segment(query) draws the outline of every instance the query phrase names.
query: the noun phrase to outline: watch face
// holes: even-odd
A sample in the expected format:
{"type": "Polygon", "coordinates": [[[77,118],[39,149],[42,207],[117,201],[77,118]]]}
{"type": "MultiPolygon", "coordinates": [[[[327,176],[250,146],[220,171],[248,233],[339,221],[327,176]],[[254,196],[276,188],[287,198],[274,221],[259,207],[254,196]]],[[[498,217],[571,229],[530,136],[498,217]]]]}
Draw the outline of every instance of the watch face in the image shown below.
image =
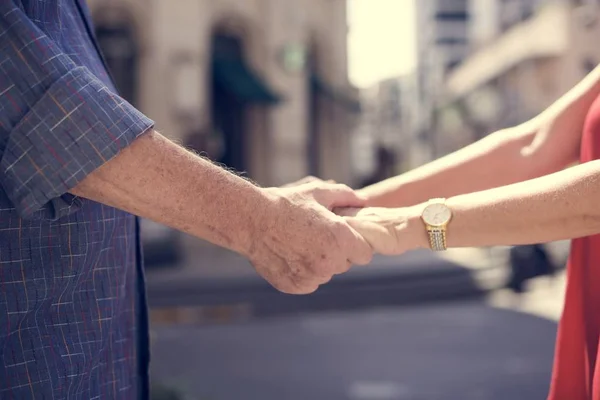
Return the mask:
{"type": "Polygon", "coordinates": [[[439,203],[435,203],[427,206],[422,213],[422,217],[425,222],[426,223],[432,226],[442,226],[448,223],[451,217],[451,211],[445,204],[439,203]]]}

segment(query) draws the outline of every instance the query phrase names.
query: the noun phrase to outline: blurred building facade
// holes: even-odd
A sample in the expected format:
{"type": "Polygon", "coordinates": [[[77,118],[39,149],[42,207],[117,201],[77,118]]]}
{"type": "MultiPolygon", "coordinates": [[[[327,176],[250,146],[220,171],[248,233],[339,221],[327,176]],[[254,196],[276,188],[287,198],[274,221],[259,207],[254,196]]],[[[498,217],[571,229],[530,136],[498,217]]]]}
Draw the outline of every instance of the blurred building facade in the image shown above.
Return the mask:
{"type": "Polygon", "coordinates": [[[467,0],[433,0],[429,1],[416,1],[416,8],[417,30],[416,34],[417,50],[417,62],[416,81],[418,100],[415,109],[414,128],[417,132],[417,136],[422,136],[421,141],[425,142],[430,151],[422,160],[413,160],[417,164],[428,161],[436,151],[433,147],[435,143],[432,136],[436,105],[441,93],[446,76],[460,64],[468,54],[469,46],[468,32],[469,34],[470,15],[469,4],[467,0]]]}
{"type": "Polygon", "coordinates": [[[470,46],[471,50],[485,46],[501,34],[505,32],[515,25],[528,19],[532,16],[540,6],[547,2],[547,0],[469,0],[469,4],[471,19],[469,37],[470,46]]]}
{"type": "Polygon", "coordinates": [[[600,48],[596,44],[600,36],[600,0],[440,0],[436,1],[417,1],[417,68],[414,75],[383,81],[370,90],[372,94],[365,99],[365,121],[361,126],[361,131],[370,130],[400,152],[404,168],[412,168],[465,146],[496,130],[518,124],[536,115],[571,88],[600,62],[600,48]],[[394,103],[391,93],[400,92],[397,114],[382,110],[389,109],[394,103]],[[389,115],[399,115],[400,122],[390,119],[389,115]]]}
{"type": "Polygon", "coordinates": [[[444,91],[444,84],[449,74],[459,66],[469,54],[470,46],[471,8],[468,0],[429,0],[415,1],[416,21],[416,70],[411,74],[382,81],[365,91],[363,95],[364,112],[362,116],[361,127],[356,133],[364,137],[370,134],[377,143],[381,143],[398,154],[399,170],[409,169],[430,161],[439,151],[435,148],[439,141],[436,136],[436,109],[444,91]]]}
{"type": "MultiPolygon", "coordinates": [[[[347,35],[346,0],[176,0],[88,0],[96,28],[96,36],[117,87],[123,96],[156,121],[158,130],[167,136],[240,172],[262,185],[280,185],[311,174],[342,182],[353,182],[350,153],[351,134],[360,110],[356,91],[349,84],[347,70],[347,35]]],[[[196,258],[199,241],[148,221],[142,221],[148,261],[169,262],[182,255],[188,258],[196,258]]]]}
{"type": "Polygon", "coordinates": [[[580,0],[519,0],[504,1],[498,0],[471,0],[472,25],[470,30],[471,53],[462,64],[448,75],[444,87],[444,96],[440,98],[436,131],[436,146],[439,151],[438,155],[444,154],[496,130],[523,122],[536,115],[565,93],[600,62],[600,48],[596,45],[600,35],[600,2],[580,0]]]}
{"type": "Polygon", "coordinates": [[[362,168],[356,173],[363,178],[375,174],[377,170],[381,170],[382,161],[380,155],[387,153],[392,154],[395,161],[394,172],[398,173],[428,157],[428,144],[423,140],[425,136],[417,134],[418,114],[418,89],[415,74],[407,75],[386,79],[371,87],[362,90],[361,97],[363,105],[359,127],[354,131],[357,139],[354,161],[355,168],[362,168]]]}
{"type": "Polygon", "coordinates": [[[346,0],[307,0],[300,2],[292,0],[179,0],[175,3],[167,0],[88,0],[97,28],[96,34],[121,94],[158,122],[157,127],[168,136],[200,151],[206,152],[212,158],[240,171],[264,185],[277,185],[302,177],[309,173],[345,182],[351,181],[349,145],[357,104],[347,78],[346,0]]]}

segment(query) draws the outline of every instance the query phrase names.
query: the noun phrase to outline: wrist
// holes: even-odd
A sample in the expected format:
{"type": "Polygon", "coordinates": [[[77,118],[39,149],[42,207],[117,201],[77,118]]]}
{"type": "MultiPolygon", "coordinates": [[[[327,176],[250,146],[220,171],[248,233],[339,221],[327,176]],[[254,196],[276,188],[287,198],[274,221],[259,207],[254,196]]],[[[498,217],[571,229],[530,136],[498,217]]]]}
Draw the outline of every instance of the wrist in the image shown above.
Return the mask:
{"type": "MultiPolygon", "coordinates": [[[[262,188],[256,187],[256,191],[245,200],[247,206],[243,212],[248,216],[246,229],[242,229],[243,233],[235,251],[248,258],[252,258],[259,251],[265,234],[272,224],[273,209],[277,201],[277,195],[268,188],[262,188]]],[[[233,229],[240,229],[238,227],[233,229]]]]}
{"type": "Polygon", "coordinates": [[[394,177],[367,187],[357,190],[356,193],[366,200],[365,207],[375,207],[398,208],[415,204],[409,182],[405,182],[404,175],[399,175],[394,177]]]}
{"type": "Polygon", "coordinates": [[[424,223],[421,217],[422,211],[426,205],[423,204],[416,205],[404,208],[401,213],[403,216],[403,221],[398,224],[399,230],[399,239],[408,244],[410,249],[417,249],[430,248],[427,231],[424,223]]]}
{"type": "Polygon", "coordinates": [[[376,206],[375,201],[377,197],[377,193],[373,190],[373,185],[371,186],[365,187],[358,189],[354,191],[361,197],[365,199],[365,207],[371,207],[376,206]]]}

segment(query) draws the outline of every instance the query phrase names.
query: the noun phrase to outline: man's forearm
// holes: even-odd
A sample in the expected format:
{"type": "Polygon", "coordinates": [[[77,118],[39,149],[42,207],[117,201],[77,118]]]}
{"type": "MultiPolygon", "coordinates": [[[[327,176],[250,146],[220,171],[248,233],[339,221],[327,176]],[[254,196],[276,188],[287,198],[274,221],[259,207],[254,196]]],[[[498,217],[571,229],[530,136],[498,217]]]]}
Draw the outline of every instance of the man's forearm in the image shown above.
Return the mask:
{"type": "MultiPolygon", "coordinates": [[[[600,209],[597,205],[600,201],[600,161],[593,161],[549,175],[528,181],[480,192],[458,196],[448,199],[447,203],[454,214],[448,228],[447,237],[448,247],[460,247],[531,244],[581,237],[600,233],[600,209]]],[[[411,207],[413,234],[421,238],[422,245],[426,246],[426,234],[418,215],[420,206],[411,207]]]]}
{"type": "Polygon", "coordinates": [[[533,142],[537,128],[561,115],[563,117],[559,129],[569,135],[578,134],[582,131],[586,115],[592,103],[600,94],[600,65],[590,73],[577,85],[534,119],[522,125],[495,133],[461,150],[402,175],[387,180],[363,189],[362,193],[369,198],[369,205],[374,206],[395,207],[406,206],[419,203],[433,197],[447,197],[506,185],[550,173],[564,167],[563,160],[548,160],[547,154],[540,152],[532,154],[522,151],[533,142]]]}
{"type": "Polygon", "coordinates": [[[93,172],[72,190],[73,194],[109,205],[158,222],[244,254],[252,247],[252,236],[258,228],[257,223],[268,206],[269,200],[264,191],[245,180],[180,147],[156,132],[149,131],[114,158],[93,172]]]}

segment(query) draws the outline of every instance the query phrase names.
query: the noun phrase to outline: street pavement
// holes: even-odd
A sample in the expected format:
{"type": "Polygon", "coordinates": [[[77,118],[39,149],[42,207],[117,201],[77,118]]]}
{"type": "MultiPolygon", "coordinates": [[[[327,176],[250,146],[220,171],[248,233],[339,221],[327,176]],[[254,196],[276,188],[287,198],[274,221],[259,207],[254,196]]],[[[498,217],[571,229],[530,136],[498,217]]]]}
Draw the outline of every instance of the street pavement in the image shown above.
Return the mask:
{"type": "Polygon", "coordinates": [[[189,268],[169,277],[167,271],[149,272],[153,343],[152,372],[154,381],[179,389],[193,400],[255,399],[268,400],[324,399],[331,400],[459,400],[545,399],[549,381],[557,319],[561,314],[565,281],[563,272],[552,278],[537,278],[528,283],[528,291],[520,296],[501,288],[506,278],[506,252],[475,249],[459,249],[439,255],[428,252],[415,252],[399,257],[375,259],[372,266],[354,269],[345,279],[330,285],[321,296],[284,296],[264,285],[243,258],[232,264],[228,254],[203,258],[199,268],[189,268]],[[228,301],[219,290],[234,298],[228,301]]]}
{"type": "Polygon", "coordinates": [[[472,400],[545,399],[549,382],[556,326],[554,321],[507,309],[499,309],[478,301],[469,301],[406,307],[378,308],[360,311],[311,314],[255,320],[244,323],[197,326],[155,326],[152,371],[154,380],[178,389],[193,399],[204,400],[252,399],[269,400],[472,400]]]}

